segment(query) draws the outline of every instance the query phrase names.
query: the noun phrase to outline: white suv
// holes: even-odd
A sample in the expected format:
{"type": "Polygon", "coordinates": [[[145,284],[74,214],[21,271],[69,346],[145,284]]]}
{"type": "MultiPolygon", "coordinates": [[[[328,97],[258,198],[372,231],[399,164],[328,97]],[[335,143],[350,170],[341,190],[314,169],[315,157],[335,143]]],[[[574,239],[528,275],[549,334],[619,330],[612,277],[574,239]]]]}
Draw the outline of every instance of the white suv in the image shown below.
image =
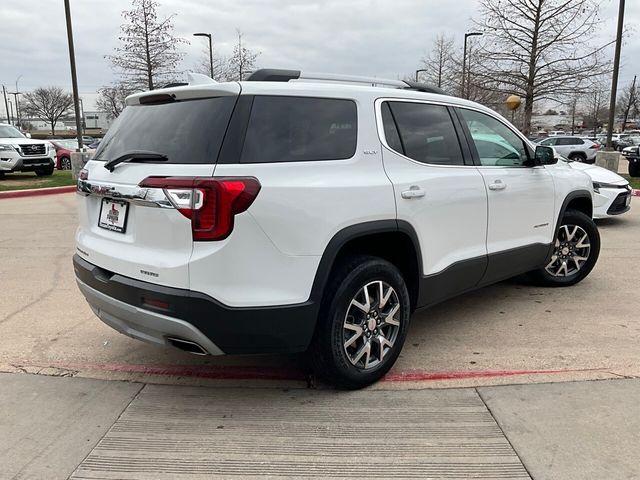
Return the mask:
{"type": "Polygon", "coordinates": [[[539,141],[539,145],[551,146],[560,154],[565,157],[575,161],[592,164],[595,162],[596,154],[600,150],[601,145],[588,139],[574,136],[555,136],[539,141]]]}
{"type": "Polygon", "coordinates": [[[599,233],[592,220],[592,182],[588,176],[555,159],[551,147],[535,147],[503,118],[487,108],[411,82],[261,69],[244,82],[220,83],[193,74],[190,84],[133,95],[80,176],[78,190],[80,223],[74,260],[78,286],[99,318],[117,330],[138,339],[202,354],[240,354],[308,351],[315,371],[340,387],[357,388],[376,381],[390,369],[401,351],[412,312],[470,290],[527,272],[545,286],[571,286],[586,277],[596,263],[600,246],[599,233]]]}
{"type": "Polygon", "coordinates": [[[8,124],[0,123],[0,178],[6,173],[19,172],[34,172],[39,176],[45,176],[52,175],[55,167],[55,150],[53,146],[50,142],[42,140],[38,141],[26,137],[16,128],[8,124]]]}

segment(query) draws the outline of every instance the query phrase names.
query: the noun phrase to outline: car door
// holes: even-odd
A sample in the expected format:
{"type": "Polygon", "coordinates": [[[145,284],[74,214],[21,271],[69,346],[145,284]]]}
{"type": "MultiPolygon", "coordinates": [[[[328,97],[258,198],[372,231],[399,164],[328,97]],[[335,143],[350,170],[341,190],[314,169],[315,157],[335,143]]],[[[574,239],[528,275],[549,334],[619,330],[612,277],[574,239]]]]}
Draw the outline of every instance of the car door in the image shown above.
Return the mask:
{"type": "Polygon", "coordinates": [[[487,236],[488,268],[482,283],[491,283],[538,267],[544,262],[553,239],[555,197],[552,177],[544,166],[533,166],[533,152],[523,138],[498,117],[483,112],[459,107],[457,110],[475,161],[486,185],[488,196],[488,227],[487,236]]]}
{"type": "Polygon", "coordinates": [[[406,100],[389,99],[377,101],[378,128],[380,133],[385,170],[394,187],[398,221],[412,225],[419,240],[422,261],[421,270],[422,276],[418,306],[431,304],[476,286],[482,277],[486,263],[487,195],[482,176],[472,163],[468,146],[460,142],[457,120],[448,106],[406,100]]]}

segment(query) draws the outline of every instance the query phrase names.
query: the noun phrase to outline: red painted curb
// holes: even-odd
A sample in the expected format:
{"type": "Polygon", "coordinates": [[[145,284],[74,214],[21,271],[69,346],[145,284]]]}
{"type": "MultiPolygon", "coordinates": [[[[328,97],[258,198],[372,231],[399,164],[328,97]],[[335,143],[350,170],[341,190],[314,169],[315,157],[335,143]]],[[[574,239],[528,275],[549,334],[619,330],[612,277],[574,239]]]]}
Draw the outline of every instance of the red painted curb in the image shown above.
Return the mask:
{"type": "Polygon", "coordinates": [[[13,198],[50,195],[54,194],[69,193],[76,191],[76,185],[70,186],[56,187],[37,189],[17,190],[0,192],[0,199],[13,198]]]}
{"type": "MultiPolygon", "coordinates": [[[[33,365],[25,364],[21,367],[35,367],[44,368],[49,367],[73,370],[88,370],[125,373],[133,373],[149,375],[199,378],[229,380],[294,380],[301,381],[305,380],[305,374],[301,370],[255,367],[233,366],[183,365],[139,365],[104,363],[55,363],[47,365],[33,365]]],[[[590,369],[531,370],[505,370],[442,372],[430,372],[415,370],[391,372],[383,378],[381,382],[419,382],[481,378],[540,375],[605,371],[607,369],[590,369]]]]}
{"type": "Polygon", "coordinates": [[[640,196],[640,190],[635,189],[632,191],[632,195],[635,196],[640,196]]]}

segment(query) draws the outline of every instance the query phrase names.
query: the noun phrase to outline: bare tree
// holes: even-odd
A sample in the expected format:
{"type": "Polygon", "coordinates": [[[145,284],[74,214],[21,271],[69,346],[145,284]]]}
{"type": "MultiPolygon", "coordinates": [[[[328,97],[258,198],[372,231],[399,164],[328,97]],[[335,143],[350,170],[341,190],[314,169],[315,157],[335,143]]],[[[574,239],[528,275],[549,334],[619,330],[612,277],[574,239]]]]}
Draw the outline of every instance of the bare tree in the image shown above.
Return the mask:
{"type": "Polygon", "coordinates": [[[621,131],[624,132],[630,113],[634,118],[637,117],[640,109],[640,105],[638,88],[636,85],[636,76],[634,76],[632,83],[623,89],[618,97],[618,101],[617,110],[621,111],[622,117],[621,131]]]}
{"type": "Polygon", "coordinates": [[[113,68],[121,75],[122,83],[132,90],[151,90],[175,80],[176,68],[183,58],[185,54],[178,51],[178,46],[186,41],[174,36],[173,15],[162,19],[158,16],[159,3],[153,0],[132,0],[132,9],[121,13],[126,21],[121,27],[120,46],[114,49],[114,54],[106,57],[111,61],[113,68]]]}
{"type": "Polygon", "coordinates": [[[585,112],[583,119],[583,127],[592,132],[594,136],[598,134],[599,129],[603,126],[604,122],[608,115],[609,95],[609,85],[601,79],[596,79],[587,87],[587,92],[582,95],[584,99],[582,106],[585,112]]]}
{"type": "Polygon", "coordinates": [[[501,90],[507,94],[517,94],[524,98],[523,132],[529,134],[534,102],[540,100],[560,101],[562,97],[580,91],[586,91],[585,80],[590,76],[599,75],[608,71],[609,65],[603,62],[600,54],[606,45],[595,47],[589,45],[588,39],[592,38],[599,24],[598,14],[599,8],[595,0],[480,0],[480,20],[475,24],[484,31],[482,54],[483,68],[480,74],[501,84],[501,90]]]}
{"type": "Polygon", "coordinates": [[[65,92],[59,87],[44,87],[25,94],[23,108],[25,113],[41,120],[49,122],[52,135],[55,135],[55,126],[59,119],[69,111],[73,104],[73,98],[71,94],[65,92]]]}
{"type": "Polygon", "coordinates": [[[457,67],[456,62],[454,59],[455,54],[454,39],[441,33],[435,37],[430,53],[422,59],[422,68],[426,70],[425,75],[428,82],[447,91],[455,91],[457,67]]]}
{"type": "Polygon", "coordinates": [[[108,118],[113,119],[117,118],[125,107],[126,106],[125,101],[127,96],[134,92],[125,85],[121,83],[114,83],[116,84],[99,89],[98,93],[99,95],[96,101],[96,106],[98,110],[107,113],[108,118]]]}
{"type": "Polygon", "coordinates": [[[237,30],[237,43],[234,47],[233,53],[228,60],[228,76],[227,80],[232,81],[237,81],[242,80],[247,73],[255,69],[256,60],[260,53],[261,52],[255,52],[243,45],[243,38],[244,34],[239,30],[237,30]]]}
{"type": "MultiPolygon", "coordinates": [[[[228,81],[230,75],[229,68],[229,62],[228,58],[220,54],[214,43],[212,56],[213,62],[213,79],[220,82],[228,81]]],[[[194,72],[210,76],[211,74],[209,51],[207,47],[203,52],[202,57],[198,64],[194,68],[194,72]]]]}

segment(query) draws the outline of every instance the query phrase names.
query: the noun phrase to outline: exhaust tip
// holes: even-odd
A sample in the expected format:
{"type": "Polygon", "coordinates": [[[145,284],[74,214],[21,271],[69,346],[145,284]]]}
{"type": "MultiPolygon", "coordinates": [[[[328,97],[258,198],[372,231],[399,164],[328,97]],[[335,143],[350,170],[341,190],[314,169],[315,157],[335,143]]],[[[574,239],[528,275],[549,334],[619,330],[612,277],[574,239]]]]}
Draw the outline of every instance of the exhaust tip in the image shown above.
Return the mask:
{"type": "Polygon", "coordinates": [[[171,337],[167,337],[167,341],[173,346],[181,350],[197,355],[208,355],[208,353],[202,346],[195,342],[178,338],[171,337]]]}

